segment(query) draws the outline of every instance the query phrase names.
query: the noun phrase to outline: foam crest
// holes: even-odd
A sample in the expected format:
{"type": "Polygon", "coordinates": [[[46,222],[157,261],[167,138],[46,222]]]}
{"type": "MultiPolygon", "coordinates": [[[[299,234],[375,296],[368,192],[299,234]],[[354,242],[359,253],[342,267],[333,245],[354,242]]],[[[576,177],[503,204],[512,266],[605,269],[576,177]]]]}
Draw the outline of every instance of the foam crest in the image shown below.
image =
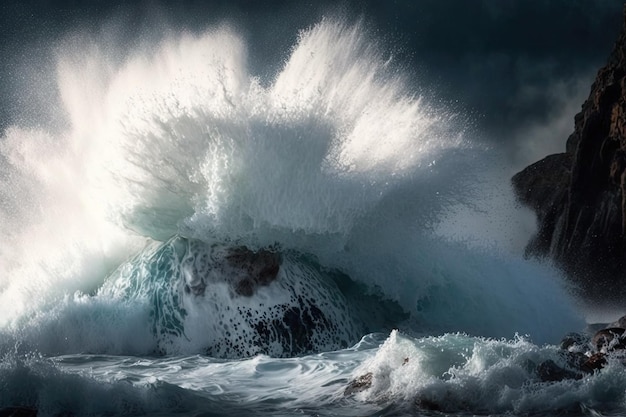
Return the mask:
{"type": "Polygon", "coordinates": [[[566,380],[550,383],[541,382],[536,371],[537,365],[548,359],[559,363],[563,361],[555,347],[539,347],[524,339],[500,340],[473,338],[460,334],[448,334],[438,337],[412,339],[394,331],[378,350],[374,357],[367,359],[356,369],[355,376],[371,373],[371,385],[354,396],[365,402],[396,402],[407,408],[434,410],[445,413],[466,413],[493,414],[508,413],[521,414],[581,413],[581,407],[590,409],[600,407],[605,410],[618,409],[623,406],[623,388],[626,381],[623,375],[623,365],[617,361],[611,363],[607,369],[579,380],[566,380]]]}
{"type": "Polygon", "coordinates": [[[406,80],[394,70],[390,53],[383,53],[375,42],[371,42],[361,25],[350,25],[329,21],[324,21],[308,31],[302,33],[297,46],[272,88],[272,97],[277,106],[289,109],[293,113],[313,114],[333,124],[334,132],[324,167],[328,170],[350,176],[364,176],[373,181],[393,181],[393,176],[401,176],[414,169],[434,154],[437,150],[460,145],[460,138],[444,130],[450,127],[450,115],[441,110],[437,113],[415,96],[406,80]]]}
{"type": "Polygon", "coordinates": [[[57,69],[60,95],[68,117],[68,130],[58,133],[10,128],[2,139],[1,226],[8,242],[1,255],[1,325],[51,307],[65,293],[94,293],[109,273],[150,240],[165,241],[176,234],[206,242],[235,243],[254,249],[278,244],[281,250],[309,253],[324,267],[336,269],[367,286],[370,291],[399,303],[424,328],[508,336],[515,331],[530,333],[539,340],[553,340],[579,323],[554,271],[446,241],[436,234],[447,210],[459,203],[483,198],[472,185],[484,172],[479,168],[485,159],[480,149],[469,146],[452,114],[424,102],[362,26],[326,19],[301,33],[281,71],[270,82],[260,82],[248,66],[246,44],[232,28],[220,27],[200,35],[183,34],[115,58],[107,46],[94,41],[74,40],[61,47],[57,69]],[[541,317],[553,317],[554,326],[545,327],[541,317]],[[462,305],[463,317],[453,318],[456,305],[462,305]]]}
{"type": "MultiPolygon", "coordinates": [[[[336,21],[326,20],[302,33],[286,65],[269,86],[263,88],[247,68],[245,46],[235,34],[224,29],[198,37],[187,36],[161,45],[155,55],[135,57],[119,68],[106,90],[104,109],[97,109],[98,116],[104,114],[102,157],[111,174],[106,183],[112,189],[106,194],[115,198],[109,204],[125,226],[156,239],[166,239],[183,226],[183,233],[205,239],[213,236],[271,243],[279,236],[287,246],[304,244],[292,236],[294,232],[309,235],[336,235],[336,240],[344,240],[358,218],[371,209],[392,186],[418,169],[439,150],[460,146],[461,136],[442,134],[448,128],[446,112],[434,113],[411,93],[407,83],[394,73],[359,25],[352,26],[336,21]]],[[[69,107],[82,109],[84,100],[73,100],[80,105],[69,107]]]]}

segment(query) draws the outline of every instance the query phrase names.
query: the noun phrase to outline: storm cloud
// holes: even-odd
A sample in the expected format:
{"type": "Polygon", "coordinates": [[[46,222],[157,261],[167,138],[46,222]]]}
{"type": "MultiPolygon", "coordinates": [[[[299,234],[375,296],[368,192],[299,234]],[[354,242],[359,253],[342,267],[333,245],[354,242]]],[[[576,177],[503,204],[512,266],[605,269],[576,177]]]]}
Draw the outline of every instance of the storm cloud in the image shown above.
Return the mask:
{"type": "Polygon", "coordinates": [[[327,0],[314,2],[286,1],[257,2],[246,0],[229,1],[144,1],[129,5],[119,1],[51,1],[5,1],[0,7],[0,98],[0,130],[16,123],[27,125],[53,119],[49,106],[55,93],[54,83],[55,45],[79,29],[96,37],[107,36],[122,47],[117,53],[124,54],[123,47],[159,37],[170,31],[200,31],[222,22],[235,26],[248,40],[251,66],[261,79],[270,80],[281,67],[301,29],[308,27],[327,15],[341,15],[350,20],[361,19],[401,69],[409,74],[418,93],[463,115],[480,137],[488,143],[511,144],[511,159],[525,150],[520,141],[534,142],[532,154],[542,154],[536,147],[543,143],[553,152],[567,137],[542,139],[543,136],[563,135],[570,117],[573,131],[573,116],[588,93],[593,78],[608,56],[621,25],[623,3],[618,0],[563,0],[541,1],[504,0],[461,1],[447,0],[346,1],[339,5],[327,0]]]}

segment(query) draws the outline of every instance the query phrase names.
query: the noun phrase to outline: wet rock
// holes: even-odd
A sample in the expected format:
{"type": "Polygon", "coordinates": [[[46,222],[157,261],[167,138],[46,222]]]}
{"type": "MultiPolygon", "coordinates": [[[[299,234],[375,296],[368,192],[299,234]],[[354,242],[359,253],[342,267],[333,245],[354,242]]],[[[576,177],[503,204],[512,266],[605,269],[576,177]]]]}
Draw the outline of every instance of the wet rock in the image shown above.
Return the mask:
{"type": "Polygon", "coordinates": [[[566,369],[557,365],[554,361],[550,360],[546,360],[538,366],[536,371],[538,376],[541,381],[546,382],[554,382],[561,381],[567,379],[582,379],[582,374],[566,369]]]}
{"type": "Polygon", "coordinates": [[[582,352],[578,352],[562,351],[559,356],[564,360],[568,367],[574,370],[581,370],[582,365],[590,358],[586,354],[582,352]]]}
{"type": "Polygon", "coordinates": [[[345,389],[344,394],[346,396],[359,392],[361,392],[371,387],[373,374],[369,372],[361,376],[350,382],[347,388],[345,389]]]}
{"type": "MultiPolygon", "coordinates": [[[[560,356],[567,365],[565,367],[557,365],[554,361],[548,360],[542,363],[538,366],[536,371],[538,376],[541,381],[548,382],[560,381],[566,379],[580,379],[586,374],[592,373],[603,368],[607,364],[606,353],[611,352],[618,351],[626,349],[626,329],[619,327],[609,327],[598,330],[590,340],[584,335],[577,333],[569,333],[563,339],[560,345],[561,349],[560,356]],[[591,352],[582,353],[585,347],[591,348],[591,352]]],[[[615,324],[623,324],[619,320],[615,324]]]]}
{"type": "Polygon", "coordinates": [[[596,370],[602,369],[606,363],[606,359],[604,353],[596,353],[591,356],[582,364],[581,369],[582,370],[588,373],[592,373],[596,370]]]}
{"type": "Polygon", "coordinates": [[[443,411],[441,405],[434,401],[426,398],[420,398],[416,400],[416,406],[424,410],[440,412],[443,411]]]}
{"type": "Polygon", "coordinates": [[[582,378],[586,374],[590,374],[603,368],[607,364],[605,354],[600,352],[595,353],[590,356],[580,353],[567,352],[564,357],[568,367],[563,367],[558,365],[552,360],[545,361],[538,366],[536,372],[540,380],[544,382],[556,382],[568,379],[572,379],[577,380],[582,378]]]}
{"type": "Polygon", "coordinates": [[[233,283],[233,288],[237,294],[248,297],[253,295],[258,286],[266,286],[276,279],[280,266],[280,254],[266,250],[262,250],[254,252],[245,247],[232,248],[226,258],[227,262],[231,267],[239,269],[245,273],[240,279],[233,283]]]}
{"type": "Polygon", "coordinates": [[[581,349],[588,345],[589,341],[589,337],[586,336],[579,333],[569,333],[560,341],[560,348],[564,350],[577,349],[581,349]]]}
{"type": "Polygon", "coordinates": [[[622,350],[626,348],[626,335],[624,334],[626,330],[622,328],[612,327],[598,331],[593,337],[592,342],[597,351],[605,351],[622,350]]]}
{"type": "Polygon", "coordinates": [[[519,201],[535,210],[538,222],[538,232],[528,244],[526,250],[527,256],[550,257],[577,283],[582,295],[589,300],[602,301],[621,301],[626,293],[626,23],[605,66],[598,73],[588,98],[582,106],[581,112],[575,116],[573,132],[568,139],[564,153],[551,155],[519,172],[511,179],[519,201]]]}
{"type": "Polygon", "coordinates": [[[174,243],[184,247],[180,250],[186,252],[182,262],[185,280],[183,289],[186,293],[198,296],[203,296],[208,286],[217,281],[227,282],[236,295],[250,297],[254,295],[259,286],[267,286],[276,280],[280,269],[281,257],[279,253],[268,249],[254,251],[244,246],[231,247],[220,244],[209,244],[193,239],[187,239],[178,236],[174,243]]]}

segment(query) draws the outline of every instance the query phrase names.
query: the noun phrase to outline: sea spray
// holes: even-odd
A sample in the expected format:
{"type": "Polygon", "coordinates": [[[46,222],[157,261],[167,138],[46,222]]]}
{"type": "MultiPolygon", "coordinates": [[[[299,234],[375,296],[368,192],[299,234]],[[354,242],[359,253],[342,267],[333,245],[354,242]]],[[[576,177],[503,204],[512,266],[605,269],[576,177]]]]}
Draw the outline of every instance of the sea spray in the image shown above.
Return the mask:
{"type": "Polygon", "coordinates": [[[549,359],[563,364],[564,358],[555,346],[539,347],[520,337],[511,340],[475,338],[460,334],[448,334],[436,337],[426,337],[416,340],[394,331],[376,351],[374,356],[368,358],[354,370],[354,375],[369,375],[371,383],[353,395],[365,402],[396,402],[406,410],[427,410],[464,415],[468,413],[515,415],[542,414],[552,415],[549,410],[557,410],[575,415],[586,412],[593,415],[593,408],[601,407],[607,410],[618,410],[623,406],[624,394],[620,387],[625,383],[623,367],[618,358],[612,359],[606,372],[589,375],[581,380],[569,380],[547,383],[540,380],[536,372],[537,364],[549,359]]]}
{"type": "MultiPolygon", "coordinates": [[[[462,331],[489,336],[512,336],[517,332],[530,334],[537,342],[551,341],[580,324],[555,271],[517,259],[517,255],[490,253],[442,238],[437,232],[449,209],[481,197],[473,183],[481,179],[485,150],[467,140],[461,123],[441,106],[433,106],[415,94],[410,83],[396,68],[390,55],[378,47],[361,25],[328,19],[302,32],[283,68],[270,83],[261,83],[247,63],[245,43],[233,29],[223,27],[198,35],[185,34],[167,39],[155,47],[129,53],[122,62],[111,61],[95,44],[77,45],[61,54],[57,68],[61,100],[68,115],[69,130],[59,133],[11,128],[3,136],[2,226],[10,244],[2,253],[3,325],[34,326],[45,311],[74,310],[71,303],[90,299],[111,271],[151,241],[164,241],[177,233],[189,238],[259,248],[272,245],[279,250],[307,254],[322,270],[337,271],[364,285],[363,290],[394,301],[411,317],[410,323],[397,322],[411,331],[462,331]]],[[[93,301],[94,314],[102,307],[93,301]]]]}
{"type": "Polygon", "coordinates": [[[256,78],[259,69],[248,67],[246,42],[228,25],[199,34],[168,36],[160,43],[130,51],[115,59],[98,40],[65,44],[59,50],[58,85],[68,123],[66,130],[8,128],[0,141],[0,225],[4,241],[0,249],[0,407],[36,407],[41,414],[175,414],[260,415],[422,413],[438,409],[459,415],[482,413],[551,413],[623,409],[625,380],[619,358],[610,357],[608,367],[581,380],[542,383],[535,369],[545,360],[560,360],[556,345],[542,345],[583,327],[558,273],[549,266],[524,260],[516,249],[499,247],[509,239],[510,227],[483,229],[472,222],[474,213],[497,211],[501,220],[518,213],[493,184],[493,153],[471,141],[462,119],[416,95],[417,89],[361,25],[328,18],[302,32],[279,73],[269,81],[256,78]],[[259,350],[252,337],[250,355],[208,349],[214,343],[245,335],[234,328],[218,328],[224,309],[244,303],[254,314],[285,300],[287,295],[297,298],[320,294],[332,296],[346,344],[315,344],[315,348],[286,353],[278,349],[259,350]],[[189,276],[184,256],[169,256],[169,239],[187,240],[234,250],[269,250],[287,260],[274,282],[268,282],[243,297],[227,283],[233,278],[212,268],[204,291],[185,291],[189,276]],[[353,395],[345,392],[351,381],[371,372],[373,385],[353,395]],[[465,208],[475,209],[462,234],[450,224],[467,215],[465,208]],[[366,312],[389,310],[383,320],[363,320],[366,312]],[[179,312],[159,322],[165,310],[179,312]],[[182,319],[167,331],[170,318],[182,319]]]}

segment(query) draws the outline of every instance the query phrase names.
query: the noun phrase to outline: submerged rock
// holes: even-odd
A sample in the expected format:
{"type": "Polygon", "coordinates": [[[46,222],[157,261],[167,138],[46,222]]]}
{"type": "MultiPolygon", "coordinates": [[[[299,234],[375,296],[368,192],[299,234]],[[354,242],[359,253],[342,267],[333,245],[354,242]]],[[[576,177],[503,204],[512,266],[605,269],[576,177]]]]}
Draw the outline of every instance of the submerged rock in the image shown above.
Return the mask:
{"type": "Polygon", "coordinates": [[[250,297],[255,294],[259,287],[268,285],[276,279],[280,268],[281,257],[278,252],[266,249],[254,251],[244,246],[230,246],[219,244],[208,244],[198,240],[176,237],[174,244],[185,248],[178,249],[184,253],[181,262],[182,271],[184,275],[185,282],[184,291],[199,296],[204,295],[207,287],[210,283],[221,282],[228,283],[235,295],[250,297]]]}
{"type": "Polygon", "coordinates": [[[589,337],[579,333],[569,333],[560,341],[560,348],[563,350],[575,350],[584,349],[585,346],[588,345],[590,340],[589,337]]]}
{"type": "Polygon", "coordinates": [[[581,370],[582,370],[588,373],[592,373],[596,370],[602,369],[606,363],[606,359],[603,353],[598,352],[590,356],[581,366],[581,370]]]}
{"type": "Polygon", "coordinates": [[[372,379],[373,375],[372,371],[358,377],[350,382],[344,391],[345,396],[353,394],[357,392],[360,392],[370,388],[372,384],[372,379]]]}
{"type": "Polygon", "coordinates": [[[617,349],[622,350],[626,348],[626,335],[624,335],[625,329],[621,328],[611,327],[598,331],[593,337],[592,341],[594,348],[598,351],[612,351],[617,349]]]}
{"type": "Polygon", "coordinates": [[[559,366],[552,360],[547,360],[540,364],[537,368],[537,374],[541,381],[547,382],[551,382],[560,381],[566,379],[581,379],[583,375],[580,373],[569,370],[559,366]]]}
{"type": "Polygon", "coordinates": [[[540,380],[547,382],[560,381],[566,379],[580,379],[585,374],[592,373],[603,368],[607,364],[606,354],[626,350],[626,328],[613,326],[626,324],[626,315],[617,321],[602,329],[597,330],[592,338],[576,333],[569,333],[563,339],[560,345],[562,352],[561,356],[570,369],[558,365],[552,360],[543,361],[537,368],[537,374],[540,380]]]}
{"type": "Polygon", "coordinates": [[[233,283],[233,287],[236,294],[250,297],[254,294],[258,286],[266,286],[276,279],[280,266],[280,254],[266,250],[252,251],[245,247],[231,248],[225,258],[231,267],[240,269],[245,274],[233,283]]]}

